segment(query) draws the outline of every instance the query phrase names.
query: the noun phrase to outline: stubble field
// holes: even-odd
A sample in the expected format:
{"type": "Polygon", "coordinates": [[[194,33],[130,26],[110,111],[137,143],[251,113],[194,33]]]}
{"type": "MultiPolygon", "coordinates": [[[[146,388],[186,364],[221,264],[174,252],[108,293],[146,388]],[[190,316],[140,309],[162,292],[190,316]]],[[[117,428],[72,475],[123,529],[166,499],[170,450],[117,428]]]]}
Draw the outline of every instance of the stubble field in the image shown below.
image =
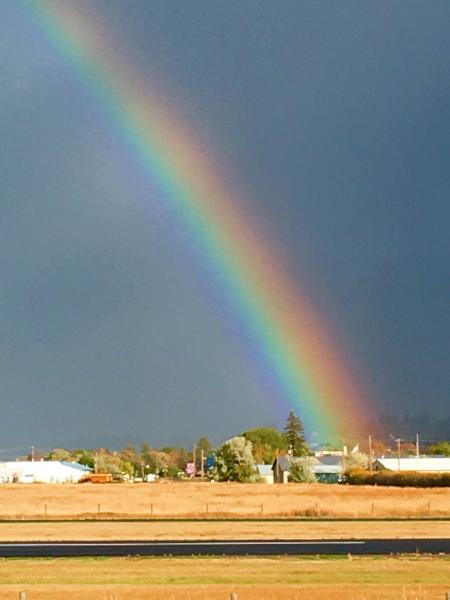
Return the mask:
{"type": "Polygon", "coordinates": [[[227,517],[343,517],[350,518],[373,517],[385,517],[450,516],[450,488],[397,488],[366,486],[352,486],[317,484],[277,485],[192,482],[166,482],[153,484],[75,484],[53,485],[35,484],[23,485],[17,484],[0,486],[0,519],[43,518],[153,518],[222,516],[227,517]]]}

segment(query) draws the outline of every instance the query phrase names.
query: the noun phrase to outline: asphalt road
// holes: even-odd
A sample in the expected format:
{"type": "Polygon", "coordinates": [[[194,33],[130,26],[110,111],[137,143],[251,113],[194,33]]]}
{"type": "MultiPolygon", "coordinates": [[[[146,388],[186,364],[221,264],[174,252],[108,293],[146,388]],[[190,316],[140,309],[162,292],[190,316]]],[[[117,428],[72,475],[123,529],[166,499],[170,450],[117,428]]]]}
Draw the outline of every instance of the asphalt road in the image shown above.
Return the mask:
{"type": "Polygon", "coordinates": [[[144,541],[96,542],[92,541],[64,542],[42,542],[0,543],[0,557],[63,557],[86,556],[180,556],[203,555],[305,555],[327,554],[378,555],[409,553],[450,553],[450,538],[445,538],[425,539],[379,539],[357,540],[284,540],[202,541],[197,540],[187,541],[144,541]]]}

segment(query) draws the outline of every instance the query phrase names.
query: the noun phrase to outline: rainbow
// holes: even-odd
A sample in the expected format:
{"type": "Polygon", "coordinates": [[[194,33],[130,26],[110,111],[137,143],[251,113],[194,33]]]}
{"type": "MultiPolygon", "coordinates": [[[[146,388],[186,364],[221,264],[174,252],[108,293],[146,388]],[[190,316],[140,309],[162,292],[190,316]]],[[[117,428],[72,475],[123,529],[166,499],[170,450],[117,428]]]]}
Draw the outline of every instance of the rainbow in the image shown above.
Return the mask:
{"type": "Polygon", "coordinates": [[[194,132],[175,114],[169,114],[164,102],[164,95],[157,90],[154,77],[137,72],[126,59],[109,31],[104,30],[101,21],[86,4],[46,0],[23,0],[26,9],[58,53],[74,67],[74,72],[109,114],[111,123],[150,178],[163,192],[163,197],[206,258],[212,273],[221,278],[224,293],[264,369],[275,382],[281,403],[299,413],[308,430],[318,432],[322,437],[335,435],[350,429],[368,417],[369,408],[347,366],[344,352],[334,343],[331,328],[314,308],[304,292],[282,268],[275,248],[269,246],[266,236],[255,230],[254,221],[244,210],[245,204],[228,183],[211,152],[194,132]]]}

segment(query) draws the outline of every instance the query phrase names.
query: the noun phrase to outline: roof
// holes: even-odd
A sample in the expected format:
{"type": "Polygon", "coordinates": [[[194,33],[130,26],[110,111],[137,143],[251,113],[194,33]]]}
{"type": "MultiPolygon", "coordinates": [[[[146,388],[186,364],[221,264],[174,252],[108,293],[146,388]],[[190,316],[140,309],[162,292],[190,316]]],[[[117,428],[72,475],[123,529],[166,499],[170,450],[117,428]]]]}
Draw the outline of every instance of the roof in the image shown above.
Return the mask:
{"type": "Polygon", "coordinates": [[[289,457],[285,456],[280,456],[275,459],[275,460],[272,466],[272,470],[273,472],[276,468],[282,471],[290,471],[290,467],[291,465],[289,457]]]}
{"type": "Polygon", "coordinates": [[[393,471],[411,471],[434,472],[450,472],[450,457],[411,457],[399,458],[390,457],[388,458],[378,458],[375,463],[376,466],[393,471]]]}
{"type": "Polygon", "coordinates": [[[315,473],[321,473],[325,474],[330,473],[335,473],[342,474],[342,457],[336,456],[330,456],[316,457],[312,456],[291,458],[287,456],[280,456],[274,462],[271,468],[273,472],[277,467],[277,460],[278,462],[278,469],[281,471],[290,471],[292,464],[297,463],[303,464],[306,463],[309,468],[315,473]]]}
{"type": "Polygon", "coordinates": [[[84,465],[75,462],[57,461],[50,461],[40,460],[38,461],[0,461],[0,470],[10,469],[11,470],[17,470],[24,469],[30,471],[37,471],[41,472],[50,468],[56,468],[61,466],[74,469],[78,471],[88,472],[90,469],[84,465]]]}
{"type": "Polygon", "coordinates": [[[342,468],[341,464],[335,465],[326,465],[320,464],[322,465],[313,465],[312,464],[311,469],[314,474],[342,474],[342,468]]]}
{"type": "Polygon", "coordinates": [[[65,466],[71,467],[82,471],[87,472],[91,471],[93,469],[91,469],[85,465],[81,464],[77,462],[61,461],[60,462],[61,464],[65,466]]]}
{"type": "Polygon", "coordinates": [[[341,466],[342,464],[342,456],[329,455],[325,455],[323,456],[317,457],[318,461],[323,465],[330,465],[337,466],[337,465],[341,466]]]}
{"type": "Polygon", "coordinates": [[[269,477],[273,476],[272,465],[262,464],[257,464],[256,467],[258,474],[262,477],[269,477]]]}

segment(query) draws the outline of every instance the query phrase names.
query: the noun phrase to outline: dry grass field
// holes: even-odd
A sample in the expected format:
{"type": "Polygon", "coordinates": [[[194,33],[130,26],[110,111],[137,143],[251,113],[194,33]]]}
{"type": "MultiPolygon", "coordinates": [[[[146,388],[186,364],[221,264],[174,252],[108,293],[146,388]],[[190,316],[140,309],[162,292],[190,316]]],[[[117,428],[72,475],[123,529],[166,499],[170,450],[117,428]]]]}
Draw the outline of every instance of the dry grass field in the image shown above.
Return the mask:
{"type": "Polygon", "coordinates": [[[73,522],[40,522],[36,523],[6,522],[0,523],[0,541],[7,541],[119,540],[172,540],[195,539],[326,539],[373,538],[446,537],[450,538],[450,521],[404,521],[400,522],[382,521],[373,522],[367,521],[342,521],[282,522],[262,521],[220,522],[216,521],[182,522],[163,522],[159,521],[149,522],[71,521],[73,522]]]}
{"type": "MultiPolygon", "coordinates": [[[[337,587],[324,585],[318,586],[288,586],[282,585],[266,587],[256,586],[243,586],[238,584],[233,586],[233,591],[238,594],[238,600],[446,600],[445,586],[434,585],[420,586],[382,586],[376,585],[364,586],[348,584],[337,587]]],[[[230,600],[230,586],[209,585],[199,586],[111,586],[103,587],[68,585],[40,586],[26,587],[26,600],[192,600],[230,600]]],[[[1,600],[17,600],[19,587],[15,586],[6,586],[1,589],[1,600]]]]}
{"type": "Polygon", "coordinates": [[[0,518],[47,518],[120,517],[146,518],[151,517],[194,517],[217,516],[240,517],[281,516],[378,517],[450,516],[450,488],[397,488],[366,486],[349,486],[320,484],[310,485],[300,484],[280,485],[190,482],[165,482],[153,484],[49,485],[39,484],[23,485],[17,484],[0,486],[0,518]]]}
{"type": "Polygon", "coordinates": [[[151,558],[66,559],[0,560],[0,598],[17,600],[19,591],[25,591],[27,600],[55,600],[63,598],[74,600],[102,599],[145,600],[229,600],[231,592],[237,592],[239,600],[342,600],[346,599],[363,600],[387,599],[420,600],[446,599],[445,593],[450,587],[450,561],[448,557],[431,558],[427,557],[330,559],[312,558],[281,558],[151,558]]]}
{"type": "MultiPolygon", "coordinates": [[[[232,589],[238,596],[238,600],[446,600],[445,586],[434,585],[422,586],[382,586],[376,585],[364,586],[348,584],[337,587],[324,585],[318,586],[288,586],[282,585],[266,587],[256,586],[244,586],[237,584],[232,589]]],[[[230,586],[209,585],[199,586],[100,586],[59,585],[25,587],[26,600],[191,600],[230,600],[230,586]]],[[[1,600],[17,600],[19,587],[15,586],[6,586],[1,589],[1,600]]]]}

